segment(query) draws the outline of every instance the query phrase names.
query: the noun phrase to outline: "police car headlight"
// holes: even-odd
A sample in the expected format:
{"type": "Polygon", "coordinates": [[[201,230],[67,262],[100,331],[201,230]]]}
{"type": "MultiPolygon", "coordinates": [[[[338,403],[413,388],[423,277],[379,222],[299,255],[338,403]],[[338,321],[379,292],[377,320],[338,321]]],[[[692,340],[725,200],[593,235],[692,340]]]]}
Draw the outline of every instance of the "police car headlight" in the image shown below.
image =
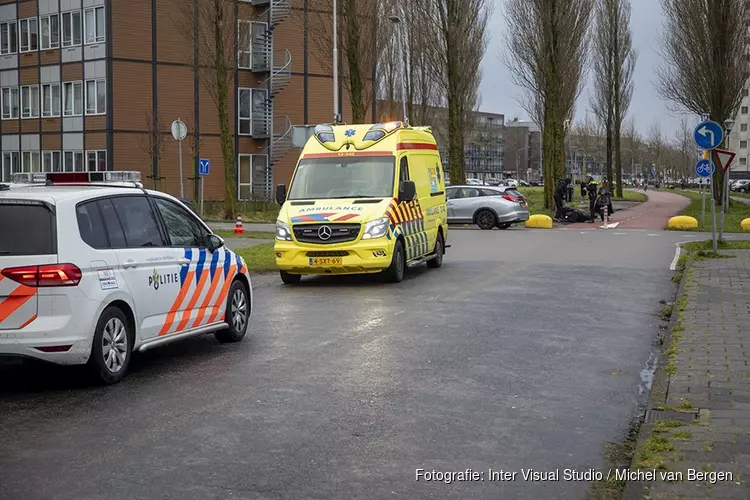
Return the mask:
{"type": "Polygon", "coordinates": [[[378,219],[365,224],[365,229],[363,239],[372,239],[382,237],[386,234],[389,222],[389,219],[386,217],[378,219]]]}
{"type": "Polygon", "coordinates": [[[276,239],[286,241],[291,241],[292,239],[291,232],[288,224],[284,222],[277,220],[276,225],[276,239]]]}

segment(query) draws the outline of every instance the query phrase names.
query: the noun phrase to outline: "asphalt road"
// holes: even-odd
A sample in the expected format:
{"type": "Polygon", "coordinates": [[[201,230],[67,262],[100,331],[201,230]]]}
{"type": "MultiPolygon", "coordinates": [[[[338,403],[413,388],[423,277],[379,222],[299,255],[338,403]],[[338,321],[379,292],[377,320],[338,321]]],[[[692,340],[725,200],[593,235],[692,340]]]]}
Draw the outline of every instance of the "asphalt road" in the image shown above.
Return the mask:
{"type": "Polygon", "coordinates": [[[659,300],[673,297],[670,268],[675,243],[698,235],[641,231],[510,230],[506,231],[452,230],[448,236],[451,247],[441,270],[415,269],[401,285],[383,284],[374,279],[307,279],[298,286],[284,287],[275,275],[256,278],[256,304],[249,338],[236,345],[221,345],[208,335],[135,356],[130,377],[116,387],[90,387],[78,370],[32,365],[0,369],[0,499],[26,500],[237,499],[429,499],[456,498],[580,499],[585,496],[586,482],[523,482],[520,469],[548,470],[574,468],[583,471],[604,466],[604,444],[621,439],[646,392],[643,375],[657,335],[659,300]],[[415,469],[457,471],[469,468],[484,472],[484,481],[452,483],[415,481],[415,469]],[[516,481],[490,482],[489,469],[517,471],[516,481]]]}

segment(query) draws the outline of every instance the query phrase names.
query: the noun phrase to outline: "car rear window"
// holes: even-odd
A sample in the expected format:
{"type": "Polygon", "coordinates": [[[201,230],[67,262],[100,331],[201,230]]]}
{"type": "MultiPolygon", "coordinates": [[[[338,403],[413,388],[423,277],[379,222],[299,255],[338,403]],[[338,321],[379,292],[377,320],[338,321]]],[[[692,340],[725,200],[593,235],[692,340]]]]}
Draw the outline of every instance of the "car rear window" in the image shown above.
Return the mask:
{"type": "Polygon", "coordinates": [[[0,256],[39,255],[48,255],[56,253],[55,215],[47,206],[41,203],[21,203],[5,202],[0,204],[0,256]]]}
{"type": "Polygon", "coordinates": [[[506,189],[505,193],[512,196],[519,197],[523,197],[522,193],[521,193],[515,189],[506,189]]]}

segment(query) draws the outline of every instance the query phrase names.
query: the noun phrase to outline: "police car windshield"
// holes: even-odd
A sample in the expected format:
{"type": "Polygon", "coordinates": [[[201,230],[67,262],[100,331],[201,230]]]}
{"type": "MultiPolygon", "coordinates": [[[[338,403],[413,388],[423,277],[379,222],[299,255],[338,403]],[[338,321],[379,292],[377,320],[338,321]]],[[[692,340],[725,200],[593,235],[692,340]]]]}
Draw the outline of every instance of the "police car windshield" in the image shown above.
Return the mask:
{"type": "Polygon", "coordinates": [[[353,157],[347,157],[304,159],[300,162],[290,188],[288,200],[347,198],[386,197],[393,197],[395,162],[394,156],[374,157],[353,157]]]}

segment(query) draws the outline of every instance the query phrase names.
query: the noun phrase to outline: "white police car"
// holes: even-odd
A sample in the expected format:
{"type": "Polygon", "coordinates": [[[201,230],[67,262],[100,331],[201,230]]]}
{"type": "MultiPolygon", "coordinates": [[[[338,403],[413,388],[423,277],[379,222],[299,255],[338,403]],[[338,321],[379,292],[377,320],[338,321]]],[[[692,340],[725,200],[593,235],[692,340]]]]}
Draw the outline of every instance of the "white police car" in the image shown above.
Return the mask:
{"type": "Polygon", "coordinates": [[[252,284],[243,259],[223,246],[223,240],[215,234],[180,201],[164,193],[142,189],[139,172],[15,173],[13,184],[0,184],[0,356],[23,356],[65,365],[87,364],[102,383],[116,383],[125,375],[132,353],[198,334],[213,333],[220,342],[237,342],[245,336],[252,307],[252,284]]]}

